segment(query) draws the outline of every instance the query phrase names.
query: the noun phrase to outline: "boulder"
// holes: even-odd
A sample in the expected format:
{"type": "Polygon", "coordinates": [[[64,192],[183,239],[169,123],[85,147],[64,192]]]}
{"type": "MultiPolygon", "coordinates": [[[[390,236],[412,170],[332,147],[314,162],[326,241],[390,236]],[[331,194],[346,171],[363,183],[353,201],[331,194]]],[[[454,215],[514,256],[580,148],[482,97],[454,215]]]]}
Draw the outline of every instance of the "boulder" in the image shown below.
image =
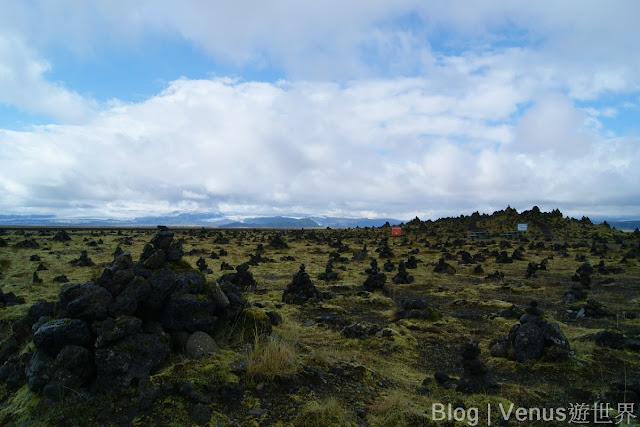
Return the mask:
{"type": "Polygon", "coordinates": [[[168,339],[154,334],[135,334],[125,338],[112,346],[96,349],[95,356],[95,363],[97,371],[96,386],[100,391],[115,391],[123,389],[143,379],[147,378],[159,368],[169,354],[170,348],[168,339]]]}
{"type": "Polygon", "coordinates": [[[186,294],[180,295],[172,294],[168,300],[164,308],[162,318],[162,324],[165,329],[170,330],[186,330],[192,332],[200,330],[201,331],[214,332],[217,320],[216,313],[216,305],[214,301],[201,294],[186,294]]]}
{"type": "Polygon", "coordinates": [[[71,285],[66,285],[61,288],[60,297],[60,308],[67,317],[91,321],[104,319],[108,316],[109,306],[113,298],[110,292],[103,287],[90,283],[85,284],[71,285]]]}
{"type": "Polygon", "coordinates": [[[192,359],[199,359],[219,352],[219,349],[214,339],[207,333],[200,331],[196,331],[190,335],[185,345],[185,356],[192,359]]]}
{"type": "Polygon", "coordinates": [[[442,273],[451,274],[455,274],[456,271],[454,267],[447,263],[446,263],[444,258],[440,258],[438,264],[434,267],[433,271],[437,273],[444,274],[442,273]]]}
{"type": "Polygon", "coordinates": [[[34,334],[33,341],[36,348],[41,349],[48,352],[54,356],[64,347],[68,345],[76,345],[88,348],[92,347],[93,341],[89,327],[85,321],[78,319],[63,318],[50,321],[41,326],[34,334]]]}
{"type": "Polygon", "coordinates": [[[536,324],[532,322],[520,325],[515,334],[513,342],[513,353],[515,360],[520,362],[539,359],[541,358],[544,345],[544,337],[542,329],[536,324]]]}

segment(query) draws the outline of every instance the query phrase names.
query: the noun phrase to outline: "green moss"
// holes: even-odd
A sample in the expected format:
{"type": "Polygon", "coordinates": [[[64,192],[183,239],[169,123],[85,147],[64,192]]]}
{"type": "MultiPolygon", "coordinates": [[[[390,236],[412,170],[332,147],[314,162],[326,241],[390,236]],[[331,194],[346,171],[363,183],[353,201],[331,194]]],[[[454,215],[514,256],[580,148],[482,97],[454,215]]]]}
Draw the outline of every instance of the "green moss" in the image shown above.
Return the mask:
{"type": "Polygon", "coordinates": [[[182,259],[181,259],[177,261],[173,261],[169,262],[169,268],[177,274],[185,273],[188,272],[192,271],[200,275],[202,275],[203,274],[199,271],[193,268],[186,260],[182,259]]]}
{"type": "Polygon", "coordinates": [[[293,422],[294,426],[307,427],[341,427],[356,426],[357,424],[351,418],[348,413],[338,400],[332,397],[320,400],[315,400],[306,404],[300,413],[296,417],[293,422]]]}
{"type": "Polygon", "coordinates": [[[254,308],[247,308],[242,313],[236,322],[233,326],[233,333],[242,340],[248,340],[253,341],[256,335],[267,335],[271,334],[272,330],[271,320],[267,315],[265,311],[254,308]]]}
{"type": "Polygon", "coordinates": [[[40,397],[29,390],[27,385],[25,385],[16,392],[9,396],[5,404],[0,411],[0,425],[19,425],[33,420],[37,408],[41,401],[40,397]]]}

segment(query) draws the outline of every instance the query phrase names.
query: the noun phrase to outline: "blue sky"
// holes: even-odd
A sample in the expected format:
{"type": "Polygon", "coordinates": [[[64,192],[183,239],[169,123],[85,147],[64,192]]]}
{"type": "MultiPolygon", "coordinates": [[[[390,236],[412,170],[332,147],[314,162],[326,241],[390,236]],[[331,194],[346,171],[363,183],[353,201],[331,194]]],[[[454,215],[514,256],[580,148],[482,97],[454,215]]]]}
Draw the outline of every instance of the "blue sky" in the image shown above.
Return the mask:
{"type": "Polygon", "coordinates": [[[640,56],[638,52],[640,3],[632,0],[542,2],[482,0],[470,4],[464,1],[372,0],[309,2],[291,1],[112,1],[0,1],[0,212],[16,214],[53,214],[61,216],[127,217],[179,211],[220,211],[235,215],[284,215],[295,212],[321,215],[434,218],[476,211],[489,212],[506,207],[555,209],[574,216],[623,217],[640,215],[640,56]]]}

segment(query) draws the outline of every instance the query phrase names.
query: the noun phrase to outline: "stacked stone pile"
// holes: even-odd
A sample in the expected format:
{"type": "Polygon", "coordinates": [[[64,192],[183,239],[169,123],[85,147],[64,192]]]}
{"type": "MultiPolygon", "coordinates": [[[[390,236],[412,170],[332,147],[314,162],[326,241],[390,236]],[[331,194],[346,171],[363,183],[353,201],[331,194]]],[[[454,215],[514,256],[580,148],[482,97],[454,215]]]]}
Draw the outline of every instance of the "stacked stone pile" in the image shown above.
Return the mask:
{"type": "MultiPolygon", "coordinates": [[[[100,277],[89,283],[63,285],[56,302],[39,301],[31,307],[27,315],[14,324],[14,333],[7,341],[15,343],[32,339],[36,351],[27,356],[18,354],[18,346],[7,346],[15,351],[3,352],[0,370],[0,379],[7,381],[11,388],[17,388],[26,380],[31,391],[44,393],[50,399],[58,400],[71,390],[86,390],[98,392],[117,391],[145,380],[163,364],[170,354],[172,336],[200,334],[213,334],[226,323],[238,316],[247,303],[233,284],[208,283],[203,274],[192,268],[182,259],[182,245],[166,227],[159,227],[158,232],[145,247],[138,262],[134,262],[130,253],[117,249],[111,266],[105,269],[100,277]]],[[[8,347],[2,342],[0,348],[8,347]]]]}

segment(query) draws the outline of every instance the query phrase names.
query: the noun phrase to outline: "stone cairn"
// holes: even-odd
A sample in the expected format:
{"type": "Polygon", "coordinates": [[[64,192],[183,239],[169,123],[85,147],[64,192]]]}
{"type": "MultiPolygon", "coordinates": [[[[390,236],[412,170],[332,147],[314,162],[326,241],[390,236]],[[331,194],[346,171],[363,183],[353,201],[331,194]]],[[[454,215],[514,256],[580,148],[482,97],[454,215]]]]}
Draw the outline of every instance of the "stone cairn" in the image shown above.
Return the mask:
{"type": "Polygon", "coordinates": [[[396,284],[409,284],[413,282],[415,278],[406,271],[406,267],[404,261],[400,261],[398,267],[398,273],[394,276],[393,281],[396,284]]]}
{"type": "Polygon", "coordinates": [[[386,281],[386,275],[380,271],[376,260],[372,259],[370,263],[370,268],[365,269],[365,272],[368,276],[363,285],[364,290],[370,292],[380,291],[384,294],[388,296],[389,292],[385,285],[386,281]]]}
{"type": "Polygon", "coordinates": [[[283,292],[282,301],[289,304],[303,304],[310,300],[321,300],[321,293],[316,288],[312,282],[308,274],[305,270],[305,265],[301,264],[298,272],[294,274],[292,281],[283,292]]]}
{"type": "Polygon", "coordinates": [[[525,313],[520,317],[519,322],[512,327],[507,336],[495,339],[490,344],[491,355],[495,357],[507,357],[522,362],[542,359],[551,362],[564,360],[568,358],[570,354],[569,342],[557,324],[551,323],[544,319],[542,310],[534,299],[525,309],[525,313]]]}
{"type": "Polygon", "coordinates": [[[70,391],[114,392],[147,380],[167,359],[171,350],[171,338],[175,335],[212,334],[236,318],[247,304],[236,287],[228,282],[221,287],[207,282],[203,274],[192,268],[182,259],[182,245],[167,228],[161,226],[157,233],[145,247],[138,262],[134,262],[130,253],[117,249],[111,266],[105,269],[100,277],[88,283],[62,285],[57,302],[38,301],[28,310],[28,314],[14,323],[12,336],[0,345],[5,351],[0,351],[0,379],[5,380],[11,389],[19,388],[26,381],[31,392],[43,392],[49,399],[58,400],[70,391]],[[31,340],[36,348],[32,354],[20,355],[16,343],[31,340]]]}

